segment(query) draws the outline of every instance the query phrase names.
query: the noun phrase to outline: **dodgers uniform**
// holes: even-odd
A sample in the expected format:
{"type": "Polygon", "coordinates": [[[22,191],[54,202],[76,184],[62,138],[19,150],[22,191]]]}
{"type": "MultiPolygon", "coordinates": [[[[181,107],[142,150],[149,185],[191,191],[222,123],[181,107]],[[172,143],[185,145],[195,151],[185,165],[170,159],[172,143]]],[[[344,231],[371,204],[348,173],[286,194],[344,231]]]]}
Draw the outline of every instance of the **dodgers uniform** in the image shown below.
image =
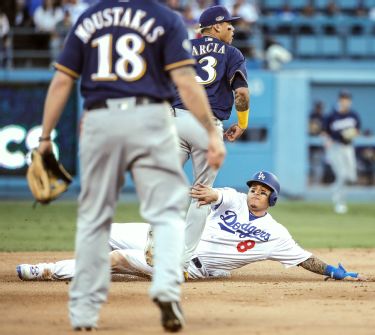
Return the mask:
{"type": "MultiPolygon", "coordinates": [[[[211,212],[207,219],[207,223],[201,239],[188,267],[189,279],[213,277],[224,277],[229,276],[231,271],[257,261],[270,260],[278,261],[287,267],[295,266],[308,259],[312,254],[299,246],[294,240],[286,228],[279,223],[268,213],[262,217],[255,217],[249,212],[247,204],[247,195],[230,188],[217,189],[221,195],[217,203],[211,205],[211,212]]],[[[130,224],[113,224],[110,241],[111,249],[120,251],[128,263],[128,274],[137,274],[141,273],[151,275],[153,270],[145,261],[144,251],[149,225],[145,223],[132,223],[130,224]],[[138,229],[133,229],[136,225],[138,229]]],[[[55,278],[71,278],[74,274],[74,261],[61,261],[56,264],[53,270],[55,278]]]]}
{"type": "Polygon", "coordinates": [[[247,202],[247,195],[230,188],[219,189],[220,194],[218,202],[211,205],[212,210],[207,220],[207,224],[189,268],[189,278],[199,278],[222,275],[230,271],[254,262],[265,260],[271,260],[278,261],[287,267],[295,266],[309,258],[312,254],[301,248],[293,239],[286,228],[279,223],[268,213],[261,217],[255,217],[249,212],[247,202]]]}
{"type": "MultiPolygon", "coordinates": [[[[245,58],[238,49],[211,36],[204,36],[200,38],[191,40],[192,46],[192,55],[196,60],[197,81],[204,85],[212,111],[215,117],[215,123],[219,134],[223,139],[223,126],[222,121],[229,119],[234,101],[233,91],[236,87],[234,82],[238,79],[246,85],[247,76],[245,58]]],[[[201,183],[212,187],[218,172],[213,170],[208,166],[206,157],[208,142],[207,134],[195,118],[187,110],[178,96],[173,106],[176,118],[175,120],[180,140],[180,158],[183,165],[191,158],[194,178],[193,184],[201,183]]],[[[197,201],[192,199],[186,218],[186,248],[184,260],[186,268],[193,253],[196,248],[203,230],[209,210],[208,206],[197,207],[197,201]]]]}
{"type": "Polygon", "coordinates": [[[108,238],[118,194],[123,185],[125,171],[130,171],[141,203],[141,215],[154,226],[155,250],[153,283],[150,292],[151,297],[161,302],[176,302],[180,300],[180,284],[183,278],[180,264],[183,250],[185,209],[188,199],[187,181],[178,160],[178,141],[170,111],[170,103],[174,96],[174,89],[168,71],[183,66],[195,64],[190,52],[186,29],[180,17],[170,9],[154,0],[104,0],[90,7],[77,21],[67,38],[63,51],[56,64],[56,69],[74,78],[81,78],[81,93],[84,99],[85,114],[82,123],[80,140],[81,188],[77,225],[76,246],[76,273],[70,289],[70,317],[73,328],[89,328],[96,327],[100,307],[107,297],[110,279],[108,238]]]}

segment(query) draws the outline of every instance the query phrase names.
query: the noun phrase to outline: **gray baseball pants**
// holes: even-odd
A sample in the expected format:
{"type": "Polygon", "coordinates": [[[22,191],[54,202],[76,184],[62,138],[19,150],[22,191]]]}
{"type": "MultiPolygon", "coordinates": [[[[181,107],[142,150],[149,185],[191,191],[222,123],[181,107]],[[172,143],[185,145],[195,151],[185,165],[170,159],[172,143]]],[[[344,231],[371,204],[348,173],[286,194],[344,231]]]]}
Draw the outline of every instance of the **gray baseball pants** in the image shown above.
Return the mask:
{"type": "Polygon", "coordinates": [[[154,257],[154,274],[150,294],[151,298],[157,298],[161,301],[180,301],[180,284],[183,280],[182,269],[182,258],[184,242],[185,213],[188,203],[188,184],[178,158],[178,140],[176,130],[167,104],[136,105],[134,97],[126,99],[107,100],[108,108],[86,112],[82,124],[79,155],[80,159],[81,185],[77,223],[76,244],[76,274],[71,284],[69,307],[72,327],[96,327],[100,307],[107,298],[110,280],[109,246],[108,242],[110,229],[117,199],[124,182],[124,171],[130,171],[139,197],[141,214],[145,221],[149,222],[153,225],[155,242],[154,257]]]}
{"type": "Polygon", "coordinates": [[[356,163],[355,150],[353,145],[346,145],[334,142],[328,151],[328,159],[335,175],[335,182],[333,186],[333,202],[340,205],[342,204],[346,204],[346,195],[347,191],[346,182],[355,182],[357,179],[356,163]]]}
{"type": "MultiPolygon", "coordinates": [[[[191,157],[194,178],[193,185],[200,183],[210,186],[212,186],[216,177],[218,172],[210,168],[207,162],[208,135],[205,129],[193,115],[187,110],[175,108],[175,121],[180,141],[180,158],[183,166],[191,157]]],[[[210,209],[208,205],[198,207],[196,199],[191,199],[186,218],[185,241],[185,251],[183,259],[184,269],[186,271],[189,265],[190,261],[199,242],[205,226],[206,219],[210,209]]],[[[215,123],[219,135],[223,139],[223,126],[221,121],[215,118],[215,123]]]]}

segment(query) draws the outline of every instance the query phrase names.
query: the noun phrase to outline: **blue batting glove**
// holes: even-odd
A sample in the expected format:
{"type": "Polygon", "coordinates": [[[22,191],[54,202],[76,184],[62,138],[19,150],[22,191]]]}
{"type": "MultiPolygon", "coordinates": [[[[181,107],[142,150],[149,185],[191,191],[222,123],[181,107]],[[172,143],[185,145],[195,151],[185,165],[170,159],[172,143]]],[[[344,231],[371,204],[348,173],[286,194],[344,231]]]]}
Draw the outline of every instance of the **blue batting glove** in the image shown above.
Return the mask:
{"type": "Polygon", "coordinates": [[[341,280],[348,276],[353,278],[357,278],[358,277],[358,273],[352,272],[347,272],[341,263],[339,263],[337,268],[331,265],[327,265],[326,269],[324,274],[330,277],[331,278],[338,280],[341,280]]]}

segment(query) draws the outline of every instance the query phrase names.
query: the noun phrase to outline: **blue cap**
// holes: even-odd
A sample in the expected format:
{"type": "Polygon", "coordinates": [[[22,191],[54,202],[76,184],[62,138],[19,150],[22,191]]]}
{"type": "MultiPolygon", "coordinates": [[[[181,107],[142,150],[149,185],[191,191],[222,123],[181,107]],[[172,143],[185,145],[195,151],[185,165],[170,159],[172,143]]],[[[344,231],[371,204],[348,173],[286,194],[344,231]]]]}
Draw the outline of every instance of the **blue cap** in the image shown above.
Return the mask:
{"type": "Polygon", "coordinates": [[[348,90],[344,89],[340,91],[339,94],[339,98],[346,98],[351,99],[352,97],[351,93],[348,90]]]}
{"type": "Polygon", "coordinates": [[[202,13],[199,19],[200,28],[202,28],[210,26],[217,23],[228,22],[236,20],[240,18],[241,17],[232,17],[228,10],[223,6],[217,5],[218,6],[213,6],[208,8],[204,11],[202,13]]]}

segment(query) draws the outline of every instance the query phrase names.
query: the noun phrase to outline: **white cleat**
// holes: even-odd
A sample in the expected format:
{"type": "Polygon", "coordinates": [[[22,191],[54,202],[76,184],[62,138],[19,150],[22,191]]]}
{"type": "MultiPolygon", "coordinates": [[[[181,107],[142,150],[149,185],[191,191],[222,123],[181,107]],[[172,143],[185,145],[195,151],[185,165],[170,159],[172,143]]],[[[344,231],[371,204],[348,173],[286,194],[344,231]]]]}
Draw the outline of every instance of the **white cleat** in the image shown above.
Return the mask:
{"type": "Polygon", "coordinates": [[[16,267],[16,269],[18,276],[21,280],[27,281],[46,280],[51,280],[53,279],[52,275],[52,271],[50,267],[49,267],[47,263],[40,263],[35,265],[29,264],[21,264],[16,267]]]}
{"type": "Polygon", "coordinates": [[[335,213],[340,214],[346,214],[348,211],[348,209],[346,205],[344,204],[336,204],[334,208],[335,213]]]}

